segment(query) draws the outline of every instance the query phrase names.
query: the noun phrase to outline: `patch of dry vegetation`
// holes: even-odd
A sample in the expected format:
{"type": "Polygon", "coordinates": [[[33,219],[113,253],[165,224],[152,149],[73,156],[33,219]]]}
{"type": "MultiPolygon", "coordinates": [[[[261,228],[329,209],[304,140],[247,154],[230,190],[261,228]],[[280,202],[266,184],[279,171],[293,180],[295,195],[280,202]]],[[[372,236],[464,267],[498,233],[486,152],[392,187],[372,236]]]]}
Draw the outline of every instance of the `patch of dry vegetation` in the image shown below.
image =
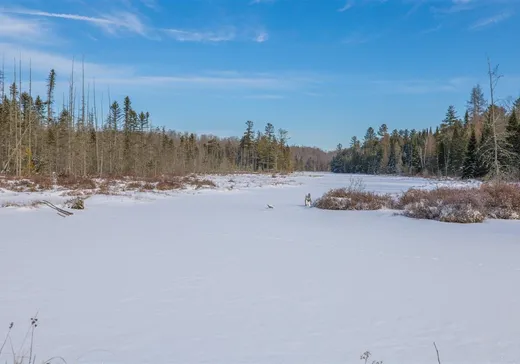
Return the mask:
{"type": "Polygon", "coordinates": [[[27,207],[31,208],[35,208],[42,204],[42,202],[40,201],[34,201],[18,202],[10,201],[6,201],[1,203],[0,207],[5,208],[11,207],[18,208],[27,207]]]}
{"type": "Polygon", "coordinates": [[[483,184],[480,189],[480,193],[483,199],[487,212],[488,218],[505,219],[520,219],[520,185],[511,183],[496,183],[494,184],[483,184]]]}
{"type": "Polygon", "coordinates": [[[333,189],[314,202],[314,206],[318,208],[332,210],[377,210],[385,208],[392,208],[393,202],[392,196],[379,194],[372,192],[366,191],[363,182],[361,178],[351,178],[349,186],[345,188],[333,189]]]}
{"type": "Polygon", "coordinates": [[[484,221],[486,217],[485,206],[480,197],[478,188],[466,189],[444,188],[440,188],[428,191],[412,189],[403,194],[399,199],[397,206],[402,209],[404,215],[412,218],[433,220],[445,222],[462,223],[475,223],[484,221]]]}
{"type": "Polygon", "coordinates": [[[160,176],[153,178],[117,177],[105,178],[96,178],[65,175],[57,176],[55,181],[49,177],[35,175],[28,178],[14,178],[0,177],[0,188],[15,192],[39,192],[57,189],[65,190],[62,195],[73,196],[82,196],[96,194],[113,195],[117,195],[124,191],[137,191],[141,192],[150,191],[155,191],[159,192],[177,190],[189,187],[197,189],[217,187],[213,181],[193,175],[183,176],[160,176]]]}
{"type": "Polygon", "coordinates": [[[75,190],[81,189],[82,190],[92,190],[97,188],[97,184],[92,178],[84,177],[79,177],[66,175],[62,175],[57,177],[57,186],[68,189],[75,190]]]}
{"type": "Polygon", "coordinates": [[[394,199],[389,195],[381,195],[371,192],[367,192],[359,181],[351,181],[351,185],[347,188],[331,190],[322,197],[314,202],[314,206],[319,208],[333,210],[377,210],[387,208],[401,210],[403,215],[413,218],[433,220],[454,223],[482,223],[486,218],[497,219],[520,219],[520,184],[500,182],[483,183],[479,188],[464,188],[442,187],[431,190],[411,189],[394,199]]]}
{"type": "Polygon", "coordinates": [[[328,192],[323,196],[315,201],[314,206],[322,209],[335,210],[377,210],[385,208],[391,208],[392,204],[392,198],[388,195],[380,195],[372,192],[362,191],[354,191],[347,188],[341,188],[339,189],[334,189],[328,192]]]}

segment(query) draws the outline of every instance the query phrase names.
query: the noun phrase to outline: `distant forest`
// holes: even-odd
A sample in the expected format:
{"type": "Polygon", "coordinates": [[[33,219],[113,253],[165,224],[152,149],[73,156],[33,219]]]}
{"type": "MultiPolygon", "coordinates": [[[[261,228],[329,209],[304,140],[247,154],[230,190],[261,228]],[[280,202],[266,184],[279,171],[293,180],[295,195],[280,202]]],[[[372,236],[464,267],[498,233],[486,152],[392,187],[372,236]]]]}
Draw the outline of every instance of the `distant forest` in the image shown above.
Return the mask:
{"type": "Polygon", "coordinates": [[[500,107],[495,100],[494,92],[499,78],[497,71],[489,66],[490,88],[490,100],[486,100],[482,87],[478,85],[473,87],[461,119],[453,105],[449,106],[444,119],[435,129],[411,130],[390,130],[385,123],[376,130],[370,126],[361,142],[356,136],[351,139],[349,147],[345,148],[340,144],[331,162],[331,171],[338,173],[398,174],[432,176],[444,176],[468,178],[499,177],[520,178],[520,125],[518,119],[520,115],[520,98],[500,107]]]}
{"type": "Polygon", "coordinates": [[[271,123],[267,123],[262,131],[256,130],[253,121],[247,121],[244,134],[240,137],[219,138],[211,135],[197,135],[193,133],[182,133],[153,125],[151,113],[134,109],[130,97],[126,97],[122,100],[110,100],[104,105],[100,103],[94,85],[85,83],[83,73],[80,80],[74,80],[74,70],[70,74],[68,96],[61,104],[55,101],[56,72],[51,70],[46,81],[46,95],[32,95],[32,80],[23,84],[20,78],[20,70],[14,74],[12,82],[7,83],[3,69],[0,73],[0,174],[19,176],[45,175],[102,176],[135,176],[182,175],[190,173],[212,173],[242,171],[271,171],[276,172],[329,170],[332,155],[317,148],[290,146],[288,130],[276,129],[271,123]]]}

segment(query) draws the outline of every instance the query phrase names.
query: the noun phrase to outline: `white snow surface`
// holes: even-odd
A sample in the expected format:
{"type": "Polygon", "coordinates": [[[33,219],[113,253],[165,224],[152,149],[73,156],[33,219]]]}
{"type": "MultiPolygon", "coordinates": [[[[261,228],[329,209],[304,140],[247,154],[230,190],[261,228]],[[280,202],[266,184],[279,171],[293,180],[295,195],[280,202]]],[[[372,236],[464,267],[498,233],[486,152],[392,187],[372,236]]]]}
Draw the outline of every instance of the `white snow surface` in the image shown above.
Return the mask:
{"type": "MultiPolygon", "coordinates": [[[[15,353],[28,355],[30,336],[24,341],[31,319],[37,312],[40,325],[35,329],[33,350],[37,363],[58,355],[73,363],[139,364],[148,363],[276,364],[361,363],[360,354],[369,349],[373,360],[402,364],[437,363],[433,341],[439,347],[442,363],[520,363],[520,222],[489,220],[481,224],[462,225],[411,219],[395,215],[393,211],[327,211],[303,206],[306,192],[315,199],[331,188],[348,186],[350,176],[319,173],[286,176],[286,184],[273,186],[271,176],[233,176],[236,187],[229,191],[230,176],[212,176],[219,189],[165,194],[141,193],[135,199],[118,196],[93,196],[86,201],[86,209],[64,219],[49,208],[0,208],[0,347],[10,322],[15,322],[11,335],[15,353]]],[[[367,190],[396,194],[411,187],[430,188],[441,182],[415,178],[363,176],[367,190]]],[[[0,200],[41,198],[38,194],[19,194],[2,191],[0,200]]],[[[13,355],[9,341],[0,356],[0,362],[12,363],[13,355]]],[[[41,194],[59,201],[58,191],[41,194]]],[[[446,181],[446,185],[466,184],[446,181]]]]}

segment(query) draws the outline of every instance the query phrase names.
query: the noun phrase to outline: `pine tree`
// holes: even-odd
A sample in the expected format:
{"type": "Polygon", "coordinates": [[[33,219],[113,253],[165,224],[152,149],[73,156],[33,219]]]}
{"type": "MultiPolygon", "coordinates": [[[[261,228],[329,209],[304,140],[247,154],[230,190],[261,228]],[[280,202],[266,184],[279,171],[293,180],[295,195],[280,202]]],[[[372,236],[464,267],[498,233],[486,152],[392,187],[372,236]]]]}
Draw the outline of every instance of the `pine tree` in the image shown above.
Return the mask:
{"type": "Polygon", "coordinates": [[[54,91],[56,83],[56,74],[54,70],[55,69],[52,69],[49,74],[47,81],[47,99],[46,103],[47,107],[47,118],[49,126],[52,122],[53,118],[53,111],[52,106],[54,101],[53,99],[54,91]]]}
{"type": "Polygon", "coordinates": [[[478,148],[477,157],[477,166],[475,170],[475,177],[479,178],[484,177],[489,173],[491,168],[489,155],[492,153],[492,132],[491,127],[488,122],[484,126],[478,148]]]}
{"type": "Polygon", "coordinates": [[[442,122],[441,126],[441,130],[445,128],[448,128],[454,125],[454,124],[458,119],[454,105],[450,105],[447,110],[445,118],[442,122]]]}
{"type": "Polygon", "coordinates": [[[240,141],[240,153],[239,157],[241,166],[248,168],[253,168],[253,155],[254,133],[254,125],[253,121],[246,121],[246,130],[240,141]]]}
{"type": "Polygon", "coordinates": [[[451,158],[450,169],[453,175],[457,176],[461,173],[465,157],[466,145],[466,139],[464,129],[460,121],[458,119],[453,126],[453,134],[451,142],[451,158]]]}
{"type": "Polygon", "coordinates": [[[475,123],[478,122],[481,116],[485,112],[487,102],[486,102],[481,86],[478,84],[471,89],[470,99],[467,103],[467,107],[471,123],[475,123]]]}
{"type": "Polygon", "coordinates": [[[464,163],[462,171],[462,178],[469,179],[467,178],[472,178],[476,177],[477,167],[477,140],[475,132],[474,127],[472,127],[471,134],[467,147],[465,155],[464,163]]]}
{"type": "Polygon", "coordinates": [[[520,97],[518,97],[515,101],[513,106],[516,111],[519,112],[520,112],[520,97]]]}
{"type": "Polygon", "coordinates": [[[516,168],[520,157],[520,125],[518,121],[517,114],[515,109],[513,109],[510,116],[509,115],[508,123],[506,127],[506,137],[507,151],[511,154],[512,158],[508,162],[513,164],[516,168]]]}
{"type": "Polygon", "coordinates": [[[468,110],[466,110],[464,117],[464,127],[467,128],[468,128],[470,123],[469,114],[468,110]]]}

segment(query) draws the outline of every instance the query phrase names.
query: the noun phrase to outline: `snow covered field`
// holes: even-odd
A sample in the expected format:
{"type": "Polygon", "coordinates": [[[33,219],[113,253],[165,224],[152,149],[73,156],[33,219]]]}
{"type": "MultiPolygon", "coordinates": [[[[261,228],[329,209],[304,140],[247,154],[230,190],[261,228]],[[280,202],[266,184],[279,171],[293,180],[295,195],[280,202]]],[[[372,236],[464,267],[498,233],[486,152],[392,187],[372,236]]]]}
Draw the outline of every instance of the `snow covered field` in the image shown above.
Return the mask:
{"type": "MultiPolygon", "coordinates": [[[[285,184],[275,184],[270,176],[235,176],[232,190],[229,176],[213,177],[219,189],[166,194],[140,193],[135,199],[119,196],[93,196],[86,201],[86,209],[64,219],[48,208],[0,208],[0,336],[7,332],[10,321],[15,323],[11,335],[15,353],[27,354],[28,340],[23,343],[31,318],[38,312],[39,324],[35,332],[36,363],[57,355],[63,357],[70,363],[159,364],[163,363],[254,364],[311,364],[361,363],[359,356],[368,349],[374,355],[369,359],[399,364],[437,363],[433,341],[439,347],[442,363],[520,363],[520,222],[488,220],[481,224],[461,225],[411,219],[394,215],[392,211],[365,212],[312,210],[303,206],[304,194],[310,192],[315,199],[331,188],[348,186],[350,176],[318,173],[285,177],[285,184]]],[[[422,179],[364,176],[368,190],[395,193],[414,187],[432,188],[436,182],[422,179]]],[[[39,195],[2,192],[0,201],[38,199],[39,195]]],[[[12,363],[12,351],[9,342],[0,356],[0,362],[12,363]]],[[[56,192],[49,192],[47,198],[61,199],[56,192]]]]}

